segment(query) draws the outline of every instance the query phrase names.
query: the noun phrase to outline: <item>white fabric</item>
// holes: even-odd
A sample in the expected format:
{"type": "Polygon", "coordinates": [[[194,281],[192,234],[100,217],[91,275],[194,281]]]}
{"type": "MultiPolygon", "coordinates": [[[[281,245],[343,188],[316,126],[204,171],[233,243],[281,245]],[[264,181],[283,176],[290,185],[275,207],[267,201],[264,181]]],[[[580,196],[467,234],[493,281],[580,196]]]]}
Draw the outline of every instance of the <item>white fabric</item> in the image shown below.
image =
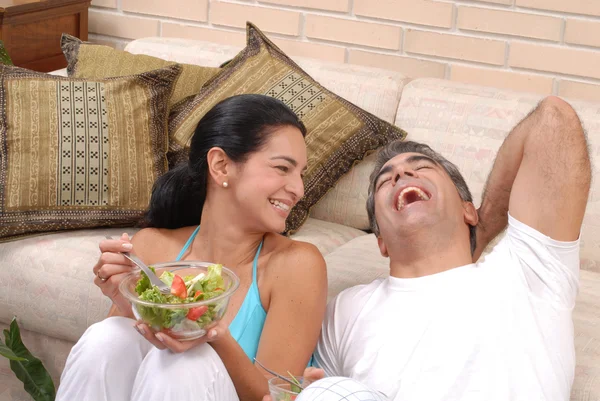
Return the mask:
{"type": "Polygon", "coordinates": [[[310,384],[307,388],[302,391],[295,401],[383,401],[387,401],[384,396],[370,389],[363,384],[353,379],[341,377],[327,377],[310,384]]]}
{"type": "Polygon", "coordinates": [[[395,400],[445,401],[516,400],[568,400],[575,370],[575,357],[572,313],[578,289],[579,257],[579,242],[557,242],[510,217],[507,235],[482,262],[415,279],[402,279],[391,277],[345,290],[329,306],[317,349],[316,362],[331,376],[345,376],[357,380],[395,400]]]}
{"type": "Polygon", "coordinates": [[[69,355],[57,394],[56,401],[137,401],[162,401],[171,399],[181,401],[238,401],[234,386],[220,358],[210,345],[205,344],[180,354],[155,348],[133,328],[134,320],[122,317],[111,317],[93,325],[87,330],[69,355]]]}

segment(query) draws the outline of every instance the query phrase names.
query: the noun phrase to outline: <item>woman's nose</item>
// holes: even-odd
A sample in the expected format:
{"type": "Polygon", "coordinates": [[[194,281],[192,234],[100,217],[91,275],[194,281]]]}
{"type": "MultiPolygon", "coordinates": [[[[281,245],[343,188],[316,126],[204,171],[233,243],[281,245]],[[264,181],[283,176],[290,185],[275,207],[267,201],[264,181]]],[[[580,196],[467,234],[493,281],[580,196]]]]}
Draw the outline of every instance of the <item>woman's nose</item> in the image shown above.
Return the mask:
{"type": "Polygon", "coordinates": [[[303,197],[304,193],[304,182],[302,178],[302,176],[298,175],[292,179],[288,185],[288,191],[292,193],[293,194],[295,199],[293,200],[297,201],[303,197]]]}

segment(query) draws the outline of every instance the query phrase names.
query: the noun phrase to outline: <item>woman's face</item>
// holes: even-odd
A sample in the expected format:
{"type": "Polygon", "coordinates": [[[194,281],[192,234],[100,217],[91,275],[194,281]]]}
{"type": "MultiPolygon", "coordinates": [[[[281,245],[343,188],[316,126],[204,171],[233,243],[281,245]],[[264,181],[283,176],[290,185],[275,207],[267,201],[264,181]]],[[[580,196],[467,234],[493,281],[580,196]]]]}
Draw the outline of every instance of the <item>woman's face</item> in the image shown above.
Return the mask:
{"type": "Polygon", "coordinates": [[[234,190],[237,206],[241,208],[244,217],[251,226],[269,232],[283,232],[285,228],[285,222],[292,208],[304,194],[304,187],[302,176],[307,166],[307,155],[305,142],[301,132],[296,128],[289,125],[275,129],[271,134],[265,146],[259,151],[252,154],[244,164],[240,166],[236,175],[234,190]]]}

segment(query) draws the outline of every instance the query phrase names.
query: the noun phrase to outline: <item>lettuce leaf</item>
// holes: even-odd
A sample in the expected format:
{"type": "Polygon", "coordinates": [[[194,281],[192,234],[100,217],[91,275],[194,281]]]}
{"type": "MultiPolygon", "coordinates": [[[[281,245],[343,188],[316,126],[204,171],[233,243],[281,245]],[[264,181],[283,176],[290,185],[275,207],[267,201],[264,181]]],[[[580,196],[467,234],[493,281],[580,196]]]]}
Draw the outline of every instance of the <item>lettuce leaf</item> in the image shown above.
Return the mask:
{"type": "Polygon", "coordinates": [[[159,278],[160,278],[161,281],[170,287],[172,284],[174,278],[174,274],[172,272],[168,271],[164,271],[159,278]]]}
{"type": "MultiPolygon", "coordinates": [[[[149,277],[142,271],[141,272],[141,277],[137,282],[135,290],[138,295],[140,295],[148,289],[152,288],[149,277]]],[[[155,274],[155,270],[154,267],[150,266],[149,267],[155,274]]]]}
{"type": "MultiPolygon", "coordinates": [[[[205,293],[214,292],[218,288],[224,289],[224,282],[222,276],[222,265],[219,264],[209,265],[207,274],[202,281],[203,290],[205,293]]],[[[206,296],[205,299],[209,299],[211,297],[206,296]]]]}

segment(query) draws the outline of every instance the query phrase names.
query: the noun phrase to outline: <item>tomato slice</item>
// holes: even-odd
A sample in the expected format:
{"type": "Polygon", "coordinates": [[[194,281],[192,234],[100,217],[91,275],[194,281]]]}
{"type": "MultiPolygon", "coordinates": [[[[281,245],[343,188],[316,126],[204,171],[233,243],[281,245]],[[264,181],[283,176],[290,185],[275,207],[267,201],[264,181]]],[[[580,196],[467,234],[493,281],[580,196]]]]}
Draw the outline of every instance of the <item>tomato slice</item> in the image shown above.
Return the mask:
{"type": "Polygon", "coordinates": [[[180,276],[176,275],[175,274],[171,287],[171,294],[172,294],[184,300],[187,296],[187,290],[185,284],[183,280],[180,276]]]}
{"type": "Polygon", "coordinates": [[[207,312],[208,308],[209,307],[205,305],[197,307],[191,308],[190,308],[186,316],[189,320],[195,321],[201,317],[201,316],[207,312]]]}

